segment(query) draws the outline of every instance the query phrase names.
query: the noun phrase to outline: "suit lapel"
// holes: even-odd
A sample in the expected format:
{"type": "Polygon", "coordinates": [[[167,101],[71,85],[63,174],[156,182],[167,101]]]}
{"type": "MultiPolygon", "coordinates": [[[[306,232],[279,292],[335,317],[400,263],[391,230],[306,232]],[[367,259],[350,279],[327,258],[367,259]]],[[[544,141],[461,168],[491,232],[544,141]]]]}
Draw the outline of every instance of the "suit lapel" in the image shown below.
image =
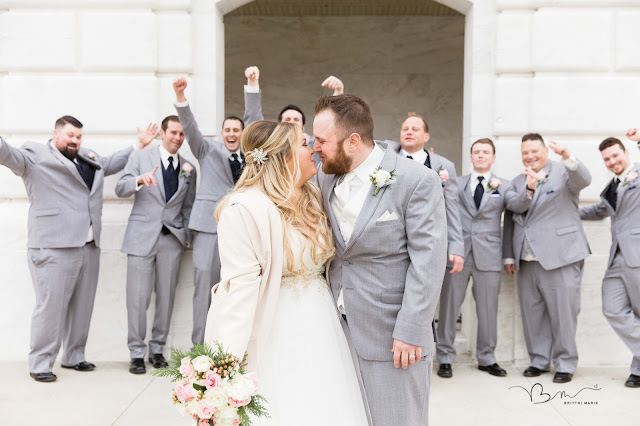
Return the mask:
{"type": "Polygon", "coordinates": [[[545,200],[539,200],[542,192],[546,191],[545,185],[549,185],[549,181],[552,177],[553,165],[549,160],[547,164],[543,169],[549,176],[546,181],[539,185],[534,193],[530,207],[525,218],[525,222],[527,222],[531,219],[532,215],[536,208],[539,202],[543,202],[545,200]]]}
{"type": "Polygon", "coordinates": [[[471,215],[475,217],[476,209],[473,199],[471,195],[470,182],[471,174],[461,177],[461,182],[462,198],[465,205],[467,209],[471,214],[471,215]]]}
{"type": "Polygon", "coordinates": [[[229,156],[232,154],[224,146],[224,152],[226,152],[226,157],[223,158],[224,164],[224,169],[226,174],[229,178],[233,185],[234,181],[235,183],[231,167],[229,156]]]}
{"type": "MultiPolygon", "coordinates": [[[[166,203],[165,189],[164,185],[163,172],[162,173],[163,167],[160,152],[158,147],[154,147],[152,151],[150,151],[150,166],[149,171],[153,170],[154,167],[158,166],[158,169],[154,176],[158,184],[158,188],[163,202],[166,203]]],[[[141,173],[146,173],[146,171],[142,170],[141,173]]]]}
{"type": "Polygon", "coordinates": [[[185,178],[181,177],[182,171],[182,167],[184,163],[184,159],[179,155],[178,156],[178,187],[176,191],[171,198],[167,203],[168,204],[176,198],[176,197],[180,192],[185,183],[185,178]]]}
{"type": "Polygon", "coordinates": [[[51,145],[51,141],[49,144],[49,148],[54,156],[66,167],[69,171],[85,188],[89,189],[80,174],[76,168],[75,164],[64,156],[58,149],[51,145]]]}
{"type": "Polygon", "coordinates": [[[487,189],[483,194],[483,198],[482,196],[480,207],[478,208],[478,212],[483,209],[488,202],[490,198],[493,191],[489,189],[489,186],[493,177],[494,177],[492,173],[489,176],[487,184],[487,189]]]}
{"type": "Polygon", "coordinates": [[[611,216],[615,216],[616,212],[613,208],[606,196],[613,182],[613,178],[609,183],[609,184],[605,186],[604,190],[601,192],[600,197],[603,202],[608,209],[611,216]]]}
{"type": "MultiPolygon", "coordinates": [[[[373,196],[374,186],[372,183],[368,188],[368,192],[361,210],[356,221],[351,237],[348,242],[345,250],[347,250],[351,247],[361,234],[373,215],[377,207],[389,186],[381,188],[377,195],[373,196]]],[[[387,150],[380,165],[383,170],[390,171],[394,170],[396,166],[396,161],[398,157],[394,152],[387,150]]]]}
{"type": "Polygon", "coordinates": [[[326,211],[329,219],[330,224],[333,230],[334,235],[334,239],[339,246],[344,250],[345,246],[342,235],[341,234],[339,225],[333,211],[330,201],[331,196],[339,177],[338,175],[324,175],[326,182],[322,189],[322,193],[326,211]]]}
{"type": "MultiPolygon", "coordinates": [[[[636,186],[637,182],[637,177],[632,183],[627,181],[628,174],[624,181],[619,185],[623,185],[619,188],[618,193],[616,209],[618,211],[620,211],[621,205],[624,200],[626,194],[629,187],[633,185],[636,186]],[[624,182],[628,182],[625,185],[624,182]]],[[[629,173],[633,172],[638,174],[638,167],[636,164],[630,171],[629,173]]]]}

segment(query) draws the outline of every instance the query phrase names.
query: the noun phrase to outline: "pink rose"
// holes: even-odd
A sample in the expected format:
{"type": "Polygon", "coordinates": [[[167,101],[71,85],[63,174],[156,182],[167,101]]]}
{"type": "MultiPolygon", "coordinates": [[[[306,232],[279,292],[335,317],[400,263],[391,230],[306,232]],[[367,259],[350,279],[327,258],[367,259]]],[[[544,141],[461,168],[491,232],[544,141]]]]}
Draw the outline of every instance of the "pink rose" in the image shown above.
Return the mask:
{"type": "Polygon", "coordinates": [[[213,371],[208,371],[207,373],[206,371],[205,382],[204,384],[207,389],[211,389],[216,387],[220,385],[222,379],[220,375],[213,371]]]}
{"type": "Polygon", "coordinates": [[[547,172],[545,170],[541,170],[537,173],[536,174],[536,178],[539,180],[543,180],[547,178],[548,176],[547,172]]]}
{"type": "MultiPolygon", "coordinates": [[[[210,406],[205,405],[201,405],[198,411],[198,417],[201,419],[209,419],[215,414],[216,410],[215,408],[210,406]]],[[[204,423],[208,426],[209,426],[209,422],[204,423]]]]}
{"type": "Polygon", "coordinates": [[[246,405],[250,403],[251,401],[251,397],[248,398],[244,400],[237,400],[230,397],[229,398],[229,405],[234,408],[238,408],[246,405]]]}
{"type": "Polygon", "coordinates": [[[499,179],[495,178],[491,180],[490,185],[492,188],[496,189],[500,186],[501,182],[499,179]]]}
{"type": "Polygon", "coordinates": [[[245,373],[242,377],[253,382],[255,388],[254,392],[250,395],[252,396],[256,395],[258,393],[259,385],[259,381],[256,373],[254,372],[245,373]]]}
{"type": "Polygon", "coordinates": [[[638,175],[638,174],[632,171],[630,171],[627,176],[626,180],[629,182],[631,182],[637,179],[638,175]]]}
{"type": "Polygon", "coordinates": [[[191,173],[193,170],[193,166],[189,163],[184,163],[182,167],[182,170],[186,173],[191,173]]]}
{"type": "Polygon", "coordinates": [[[438,173],[442,181],[445,182],[449,179],[449,172],[445,169],[443,169],[438,172],[438,173]]]}
{"type": "Polygon", "coordinates": [[[187,382],[188,383],[178,383],[175,388],[176,395],[179,401],[183,403],[195,397],[195,391],[191,383],[187,382]]]}
{"type": "Polygon", "coordinates": [[[90,151],[87,155],[87,157],[95,162],[96,160],[97,162],[97,156],[94,152],[90,151]]]}
{"type": "Polygon", "coordinates": [[[193,377],[195,372],[193,366],[189,357],[184,357],[181,361],[181,365],[179,370],[182,375],[186,378],[189,379],[193,377]]]}

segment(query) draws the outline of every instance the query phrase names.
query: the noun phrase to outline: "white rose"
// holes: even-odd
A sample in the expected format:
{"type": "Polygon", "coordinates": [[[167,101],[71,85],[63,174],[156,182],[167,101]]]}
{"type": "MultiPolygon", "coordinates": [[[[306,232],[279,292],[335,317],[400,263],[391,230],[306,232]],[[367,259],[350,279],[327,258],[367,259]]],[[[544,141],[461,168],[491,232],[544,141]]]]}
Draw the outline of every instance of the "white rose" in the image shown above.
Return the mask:
{"type": "Polygon", "coordinates": [[[197,415],[199,408],[199,404],[194,398],[184,403],[186,411],[189,415],[197,415]]]}
{"type": "Polygon", "coordinates": [[[229,387],[227,388],[227,392],[229,397],[239,401],[243,401],[251,397],[255,392],[255,385],[253,381],[246,379],[239,375],[237,375],[234,379],[229,382],[229,387]]]}
{"type": "Polygon", "coordinates": [[[225,406],[220,408],[218,413],[215,416],[216,424],[227,426],[225,425],[234,425],[234,421],[239,418],[237,414],[237,409],[229,406],[225,406]]]}
{"type": "Polygon", "coordinates": [[[223,387],[219,386],[208,390],[204,392],[204,397],[208,404],[219,409],[222,407],[227,405],[228,401],[228,395],[226,391],[223,387]]]}
{"type": "Polygon", "coordinates": [[[376,185],[377,187],[381,187],[385,185],[387,181],[391,178],[391,174],[387,171],[381,169],[376,172],[374,176],[375,176],[376,185]]]}
{"type": "Polygon", "coordinates": [[[205,355],[201,355],[192,360],[192,362],[194,369],[198,372],[205,372],[210,370],[213,362],[209,357],[205,355]]]}

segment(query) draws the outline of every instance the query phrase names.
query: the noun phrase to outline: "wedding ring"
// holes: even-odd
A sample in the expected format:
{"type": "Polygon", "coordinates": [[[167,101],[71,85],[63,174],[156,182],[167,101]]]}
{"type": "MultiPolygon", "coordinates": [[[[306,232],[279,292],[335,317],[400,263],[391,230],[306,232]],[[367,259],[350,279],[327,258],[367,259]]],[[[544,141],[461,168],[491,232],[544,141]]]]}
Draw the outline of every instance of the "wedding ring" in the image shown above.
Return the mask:
{"type": "Polygon", "coordinates": [[[414,359],[417,357],[413,354],[412,354],[408,356],[410,357],[408,358],[414,359]]]}

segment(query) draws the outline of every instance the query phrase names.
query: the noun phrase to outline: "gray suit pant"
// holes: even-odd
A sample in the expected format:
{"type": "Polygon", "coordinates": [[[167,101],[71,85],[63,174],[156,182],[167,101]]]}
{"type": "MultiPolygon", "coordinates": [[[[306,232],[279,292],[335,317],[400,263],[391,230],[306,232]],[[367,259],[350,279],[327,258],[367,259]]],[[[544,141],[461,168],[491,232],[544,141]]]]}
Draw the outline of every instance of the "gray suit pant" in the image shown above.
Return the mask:
{"type": "Polygon", "coordinates": [[[518,279],[518,293],[520,302],[525,339],[532,366],[544,370],[549,370],[551,358],[557,372],[574,373],[577,366],[578,356],[576,341],[577,317],[580,310],[580,288],[583,272],[584,261],[579,261],[566,266],[551,270],[546,270],[537,262],[521,261],[518,279]]]}
{"type": "Polygon", "coordinates": [[[618,252],[606,273],[603,281],[602,290],[603,313],[616,333],[631,351],[633,355],[631,366],[631,374],[640,375],[640,268],[633,268],[626,266],[622,253],[618,252]]]}
{"type": "Polygon", "coordinates": [[[151,252],[148,256],[142,256],[128,255],[127,282],[128,343],[131,358],[144,358],[147,352],[145,341],[147,329],[147,310],[150,305],[152,293],[155,289],[156,297],[155,312],[149,349],[152,354],[162,353],[169,331],[179,273],[180,263],[183,247],[179,240],[173,234],[165,235],[161,234],[151,252]]]}
{"type": "Polygon", "coordinates": [[[30,372],[35,373],[51,372],[62,342],[64,346],[62,365],[75,365],[85,360],[85,350],[96,293],[99,271],[100,249],[92,242],[78,248],[29,249],[27,254],[28,262],[36,297],[36,305],[32,315],[31,330],[31,349],[29,355],[30,372]]]}
{"type": "Polygon", "coordinates": [[[454,343],[456,335],[456,324],[460,309],[464,300],[470,277],[473,278],[472,294],[476,303],[476,309],[478,321],[476,353],[479,365],[485,366],[497,363],[494,353],[497,342],[497,317],[501,272],[478,270],[474,263],[472,251],[466,258],[463,270],[457,274],[449,274],[450,270],[446,271],[440,296],[440,308],[438,320],[438,343],[436,347],[437,357],[440,364],[452,364],[456,355],[454,343]]]}
{"type": "Polygon", "coordinates": [[[217,234],[194,231],[193,250],[194,289],[193,304],[193,320],[192,343],[195,344],[204,342],[205,329],[208,311],[211,301],[211,290],[214,285],[220,281],[220,271],[221,267],[218,246],[218,238],[217,234]]]}

